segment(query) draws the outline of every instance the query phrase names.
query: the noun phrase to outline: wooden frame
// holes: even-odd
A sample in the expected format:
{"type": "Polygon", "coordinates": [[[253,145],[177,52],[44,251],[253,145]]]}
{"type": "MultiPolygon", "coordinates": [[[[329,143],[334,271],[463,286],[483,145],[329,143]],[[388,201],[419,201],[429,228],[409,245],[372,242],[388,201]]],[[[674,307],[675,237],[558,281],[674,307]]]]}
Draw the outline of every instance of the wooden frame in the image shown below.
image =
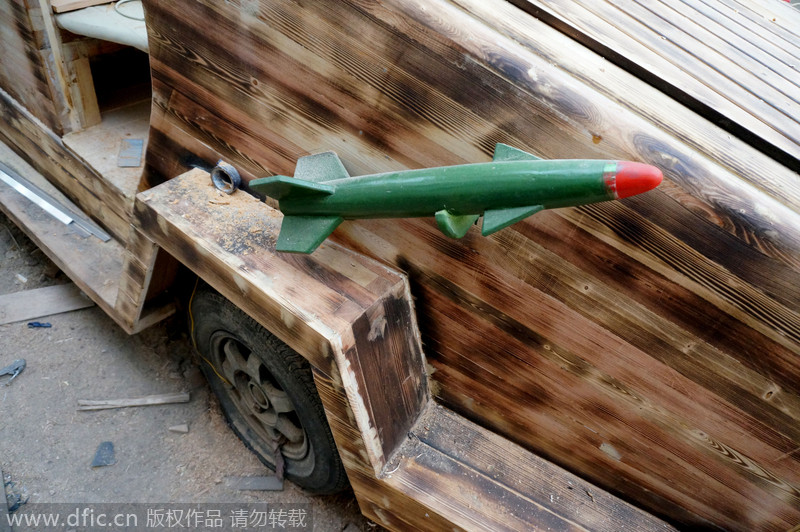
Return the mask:
{"type": "Polygon", "coordinates": [[[335,244],[325,244],[311,257],[274,252],[281,214],[241,191],[227,197],[211,186],[209,173],[194,170],[138,195],[135,230],[147,235],[257,321],[309,360],[342,460],[363,512],[380,524],[395,529],[439,530],[452,527],[474,530],[526,530],[531,527],[588,528],[595,530],[618,530],[625,523],[636,523],[638,530],[667,530],[668,525],[430,401],[426,368],[407,280],[402,274],[335,244]]]}
{"type": "MultiPolygon", "coordinates": [[[[720,110],[735,123],[725,125],[706,109],[728,100],[722,86],[698,108],[671,93],[688,71],[655,58],[647,76],[623,65],[640,60],[610,21],[584,17],[589,3],[539,0],[419,0],[280,2],[147,1],[153,83],[152,131],[144,187],[173,181],[134,202],[133,187],[110,180],[61,136],[93,117],[77,89],[86,84],[86,52],[78,42],[62,42],[46,0],[11,0],[0,8],[17,22],[0,33],[17,78],[0,75],[1,140],[115,236],[110,267],[90,273],[65,243],[46,239],[45,225],[3,193],[7,211],[129,333],[169,314],[151,298],[172,279],[160,265],[172,253],[313,362],[317,384],[365,513],[391,527],[481,527],[520,526],[526,520],[591,527],[604,518],[575,515],[518,482],[539,482],[551,471],[538,454],[647,509],[688,526],[783,530],[800,519],[800,430],[800,284],[800,200],[793,124],[750,123],[751,112],[736,106],[720,110]],[[429,220],[345,222],[318,256],[291,260],[269,253],[278,214],[245,197],[200,197],[199,205],[185,205],[172,192],[204,180],[198,173],[182,176],[187,164],[212,164],[222,157],[237,168],[245,179],[291,173],[298,156],[335,149],[352,175],[488,160],[497,141],[550,158],[584,157],[640,160],[663,168],[667,180],[657,191],[622,202],[540,214],[485,239],[471,232],[460,242],[444,239],[429,220]],[[190,225],[175,215],[204,213],[225,227],[224,210],[235,206],[247,224],[238,235],[261,243],[234,249],[199,220],[190,225]],[[469,502],[483,493],[526,504],[522,522],[507,507],[488,517],[469,502]],[[274,289],[263,272],[271,268],[316,288],[306,293],[286,284],[274,289]],[[447,438],[454,430],[483,443],[474,454],[447,438]],[[208,33],[197,22],[211,19],[228,31],[208,33]],[[423,372],[418,338],[425,344],[427,366],[423,372]],[[514,7],[549,14],[541,21],[514,7]],[[505,456],[525,461],[522,475],[505,456]],[[383,371],[385,352],[391,352],[392,371],[383,371]],[[612,50],[612,64],[596,53],[612,50]],[[410,330],[415,344],[395,331],[410,330]],[[384,423],[398,411],[398,425],[384,423]]],[[[741,15],[764,30],[764,48],[784,58],[800,56],[793,43],[800,14],[754,0],[741,15]]],[[[795,71],[780,67],[783,78],[740,78],[791,107],[795,71]]],[[[680,0],[703,10],[736,8],[740,0],[680,0]]],[[[693,90],[720,76],[693,62],[693,90]]],[[[653,522],[610,498],[607,507],[638,522],[653,522]]],[[[659,44],[662,39],[646,31],[633,40],[659,44]]],[[[679,0],[662,0],[651,5],[673,11],[679,0]]],[[[676,48],[655,48],[657,53],[680,56],[676,48]]],[[[625,3],[641,15],[643,3],[625,3]]]]}

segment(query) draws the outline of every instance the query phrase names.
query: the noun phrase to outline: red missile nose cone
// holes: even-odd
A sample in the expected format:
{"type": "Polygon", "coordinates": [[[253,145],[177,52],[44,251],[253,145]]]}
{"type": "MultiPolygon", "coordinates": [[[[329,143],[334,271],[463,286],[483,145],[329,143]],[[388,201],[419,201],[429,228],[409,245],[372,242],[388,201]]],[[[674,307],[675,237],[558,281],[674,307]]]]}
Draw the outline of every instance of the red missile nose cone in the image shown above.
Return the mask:
{"type": "Polygon", "coordinates": [[[653,166],[640,163],[625,161],[619,161],[617,164],[617,171],[615,177],[615,186],[617,198],[624,198],[636,195],[656,188],[663,181],[663,174],[659,169],[653,166]]]}

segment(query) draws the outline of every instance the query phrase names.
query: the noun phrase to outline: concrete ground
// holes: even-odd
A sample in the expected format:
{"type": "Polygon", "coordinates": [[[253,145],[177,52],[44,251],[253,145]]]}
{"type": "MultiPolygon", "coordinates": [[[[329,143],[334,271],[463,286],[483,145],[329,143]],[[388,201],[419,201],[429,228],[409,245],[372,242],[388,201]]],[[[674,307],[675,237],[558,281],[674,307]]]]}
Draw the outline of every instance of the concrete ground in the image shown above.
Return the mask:
{"type": "MultiPolygon", "coordinates": [[[[0,377],[0,467],[17,495],[28,496],[31,503],[232,502],[310,503],[315,531],[377,530],[381,529],[361,516],[351,492],[331,497],[311,497],[287,481],[282,492],[236,491],[225,477],[271,474],[228,428],[218,405],[199,370],[181,320],[159,324],[135,336],[128,336],[97,307],[38,318],[52,324],[51,328],[30,329],[25,322],[0,325],[0,368],[19,358],[27,359],[27,367],[9,387],[4,385],[8,377],[0,377]],[[189,403],[84,412],[77,410],[77,400],[121,398],[186,391],[192,395],[189,403]],[[110,440],[115,446],[116,465],[92,469],[91,464],[99,443],[110,440]],[[174,433],[167,428],[186,423],[189,433],[174,433]]],[[[0,295],[69,281],[7,218],[0,213],[0,295]]]]}

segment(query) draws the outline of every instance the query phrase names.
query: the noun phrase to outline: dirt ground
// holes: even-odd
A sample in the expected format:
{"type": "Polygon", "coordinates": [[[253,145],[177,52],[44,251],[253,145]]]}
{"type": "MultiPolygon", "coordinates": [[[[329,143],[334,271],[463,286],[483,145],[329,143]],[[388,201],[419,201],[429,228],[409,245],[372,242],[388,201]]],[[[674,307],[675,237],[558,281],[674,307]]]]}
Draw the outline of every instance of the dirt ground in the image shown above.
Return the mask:
{"type": "MultiPolygon", "coordinates": [[[[287,481],[282,492],[237,491],[225,477],[271,474],[230,430],[198,367],[180,318],[157,325],[131,338],[97,307],[38,318],[53,327],[32,329],[24,322],[0,325],[0,368],[19,358],[27,359],[27,368],[7,387],[7,377],[0,377],[0,465],[11,490],[35,503],[216,502],[310,503],[315,531],[381,530],[361,515],[351,492],[331,497],[311,497],[287,481]],[[185,391],[191,392],[190,403],[85,412],[76,410],[78,400],[122,398],[185,391]],[[107,467],[91,468],[97,446],[106,440],[114,443],[116,463],[107,467]],[[167,428],[186,423],[189,433],[174,433],[167,428]]],[[[66,282],[70,282],[7,218],[0,213],[0,295],[66,282]]]]}

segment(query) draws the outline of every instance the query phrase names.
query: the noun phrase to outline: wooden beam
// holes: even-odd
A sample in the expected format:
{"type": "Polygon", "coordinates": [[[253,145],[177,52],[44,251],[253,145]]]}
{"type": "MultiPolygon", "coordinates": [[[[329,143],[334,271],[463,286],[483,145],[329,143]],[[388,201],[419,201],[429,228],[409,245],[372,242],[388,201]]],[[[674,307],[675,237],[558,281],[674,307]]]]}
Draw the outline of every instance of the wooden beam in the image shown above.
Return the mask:
{"type": "Polygon", "coordinates": [[[51,0],[52,11],[56,13],[62,13],[76,10],[92,6],[113,3],[108,0],[51,0]]]}

